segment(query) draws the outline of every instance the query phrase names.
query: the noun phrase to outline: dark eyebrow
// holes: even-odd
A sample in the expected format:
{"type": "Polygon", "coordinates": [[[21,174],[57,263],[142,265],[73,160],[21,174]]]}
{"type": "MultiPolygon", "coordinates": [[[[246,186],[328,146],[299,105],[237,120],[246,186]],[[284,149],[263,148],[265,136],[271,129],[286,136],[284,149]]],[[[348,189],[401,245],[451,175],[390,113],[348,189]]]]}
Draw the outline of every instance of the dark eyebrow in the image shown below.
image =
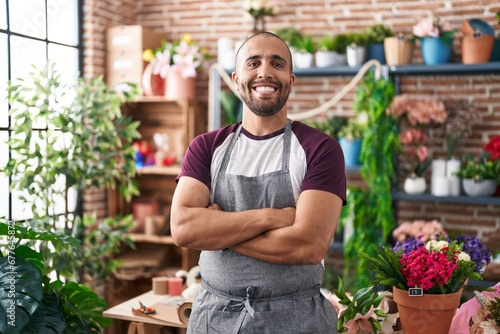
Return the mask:
{"type": "MultiPolygon", "coordinates": [[[[261,59],[263,57],[259,55],[254,55],[249,57],[244,61],[247,62],[251,60],[261,59]]],[[[282,57],[279,55],[272,55],[271,58],[275,60],[278,60],[282,61],[286,63],[286,60],[282,57]]]]}

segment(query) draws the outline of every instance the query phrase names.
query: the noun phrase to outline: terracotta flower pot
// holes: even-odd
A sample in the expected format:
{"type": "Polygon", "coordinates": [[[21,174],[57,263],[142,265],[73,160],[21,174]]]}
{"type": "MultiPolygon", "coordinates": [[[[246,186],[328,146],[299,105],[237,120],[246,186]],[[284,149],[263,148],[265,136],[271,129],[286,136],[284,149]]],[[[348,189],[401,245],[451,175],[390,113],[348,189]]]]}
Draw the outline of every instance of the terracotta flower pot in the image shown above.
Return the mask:
{"type": "Polygon", "coordinates": [[[409,296],[408,291],[403,290],[393,287],[393,296],[394,300],[397,304],[403,330],[405,334],[420,334],[424,333],[441,334],[448,334],[452,320],[460,303],[460,299],[462,294],[462,290],[449,294],[425,294],[422,296],[409,296]]]}
{"type": "Polygon", "coordinates": [[[165,94],[167,100],[195,99],[195,91],[196,79],[193,77],[183,77],[180,71],[176,70],[171,70],[168,74],[166,79],[165,94]]]}

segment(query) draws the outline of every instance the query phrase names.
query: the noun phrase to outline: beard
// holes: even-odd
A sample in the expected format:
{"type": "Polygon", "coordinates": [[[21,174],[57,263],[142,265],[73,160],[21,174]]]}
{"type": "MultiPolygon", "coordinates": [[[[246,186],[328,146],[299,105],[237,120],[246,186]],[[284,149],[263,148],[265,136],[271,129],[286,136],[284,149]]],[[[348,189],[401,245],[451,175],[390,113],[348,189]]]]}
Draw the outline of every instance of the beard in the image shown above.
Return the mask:
{"type": "MultiPolygon", "coordinates": [[[[283,85],[279,82],[274,82],[267,81],[267,82],[277,86],[278,95],[270,99],[259,99],[252,96],[253,91],[251,87],[252,83],[247,84],[249,85],[240,85],[240,96],[249,109],[255,114],[259,116],[271,116],[279,112],[283,107],[286,103],[290,92],[290,83],[283,85]]],[[[266,83],[266,82],[258,82],[261,83],[266,83]]]]}

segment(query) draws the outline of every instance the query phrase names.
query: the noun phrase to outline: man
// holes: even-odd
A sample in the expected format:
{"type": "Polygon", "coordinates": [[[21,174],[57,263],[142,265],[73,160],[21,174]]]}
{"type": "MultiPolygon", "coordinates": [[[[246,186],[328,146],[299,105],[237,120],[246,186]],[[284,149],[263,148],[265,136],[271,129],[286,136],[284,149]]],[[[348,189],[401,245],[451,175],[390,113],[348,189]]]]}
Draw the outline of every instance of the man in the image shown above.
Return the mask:
{"type": "Polygon", "coordinates": [[[324,267],[322,261],[334,236],[342,206],[345,202],[346,185],[343,154],[339,145],[334,139],[300,122],[292,122],[287,119],[287,100],[295,79],[292,69],[292,58],[287,45],[276,35],[266,32],[255,34],[246,40],[238,51],[232,80],[244,103],[242,122],[196,137],[187,150],[172,203],[171,225],[172,235],[177,245],[201,250],[200,267],[202,282],[194,302],[187,333],[197,334],[204,333],[336,333],[337,316],[333,307],[320,293],[324,267]]]}

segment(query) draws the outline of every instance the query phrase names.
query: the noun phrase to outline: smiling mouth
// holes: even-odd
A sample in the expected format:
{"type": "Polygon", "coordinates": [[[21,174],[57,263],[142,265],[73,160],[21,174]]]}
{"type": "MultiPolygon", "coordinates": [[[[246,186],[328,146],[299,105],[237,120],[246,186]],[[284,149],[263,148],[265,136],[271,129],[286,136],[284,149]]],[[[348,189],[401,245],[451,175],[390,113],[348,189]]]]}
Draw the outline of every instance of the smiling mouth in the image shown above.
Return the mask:
{"type": "Polygon", "coordinates": [[[259,93],[272,93],[276,91],[277,89],[275,87],[269,86],[257,86],[252,89],[259,93]]]}

